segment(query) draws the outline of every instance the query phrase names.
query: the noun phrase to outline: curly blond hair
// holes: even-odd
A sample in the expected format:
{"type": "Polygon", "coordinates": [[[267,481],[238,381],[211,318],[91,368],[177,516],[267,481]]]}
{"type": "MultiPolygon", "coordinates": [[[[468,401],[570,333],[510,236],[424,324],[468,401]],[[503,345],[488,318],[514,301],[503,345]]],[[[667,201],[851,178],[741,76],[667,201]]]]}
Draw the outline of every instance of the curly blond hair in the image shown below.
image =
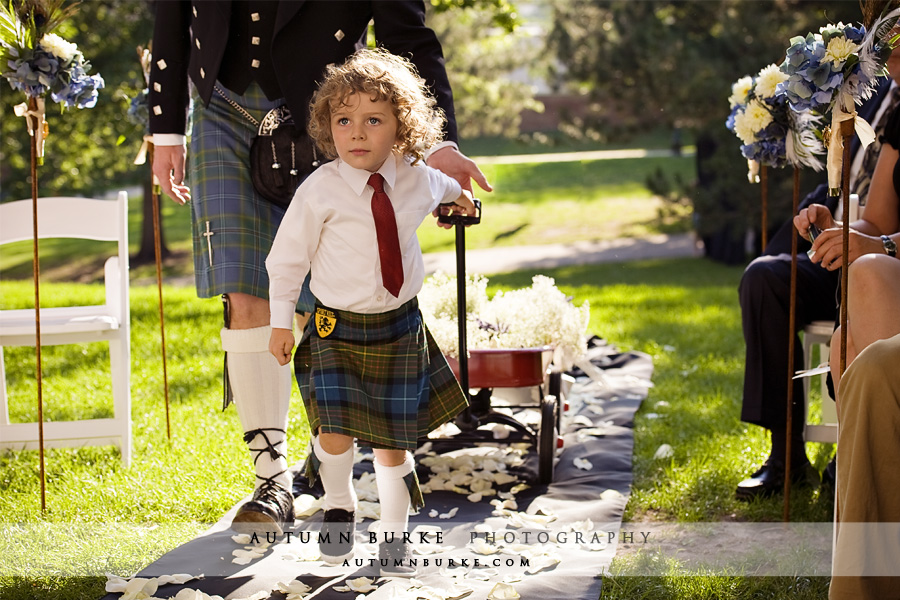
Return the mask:
{"type": "Polygon", "coordinates": [[[325,76],[310,104],[310,120],[308,124],[308,133],[322,152],[330,159],[336,158],[337,154],[331,130],[331,118],[333,110],[340,105],[346,105],[348,99],[353,93],[369,94],[373,101],[389,101],[393,107],[393,113],[398,121],[397,150],[415,162],[421,160],[426,149],[441,141],[443,137],[444,113],[437,105],[434,97],[427,91],[425,83],[409,60],[392,54],[383,49],[362,49],[355,52],[342,65],[328,65],[325,76]]]}

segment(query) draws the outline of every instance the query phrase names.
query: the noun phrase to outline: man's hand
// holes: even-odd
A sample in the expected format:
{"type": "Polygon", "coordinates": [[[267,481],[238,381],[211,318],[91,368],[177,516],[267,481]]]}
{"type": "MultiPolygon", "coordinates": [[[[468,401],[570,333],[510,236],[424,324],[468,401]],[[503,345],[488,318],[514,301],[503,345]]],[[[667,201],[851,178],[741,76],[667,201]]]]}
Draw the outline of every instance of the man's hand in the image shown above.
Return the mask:
{"type": "Polygon", "coordinates": [[[473,161],[452,146],[448,146],[432,153],[427,160],[428,166],[436,169],[457,180],[464,190],[474,191],[470,180],[474,179],[481,189],[490,192],[492,188],[484,175],[473,161]]]}
{"type": "Polygon", "coordinates": [[[159,183],[163,192],[176,202],[182,205],[190,201],[190,188],[184,184],[185,166],[185,149],[183,145],[174,145],[172,146],[155,146],[153,160],[153,175],[159,183]]]}
{"type": "MultiPolygon", "coordinates": [[[[487,181],[484,175],[473,161],[451,146],[436,151],[430,155],[427,161],[428,166],[437,169],[458,181],[463,189],[471,193],[473,190],[471,182],[473,178],[481,189],[490,192],[493,188],[487,181]]],[[[438,222],[439,227],[450,229],[452,225],[438,222]]],[[[440,215],[441,207],[432,212],[435,219],[440,215]]]]}
{"type": "Polygon", "coordinates": [[[794,225],[801,236],[809,240],[808,231],[811,224],[815,224],[822,231],[836,227],[838,224],[834,219],[828,208],[820,204],[812,204],[799,212],[793,219],[794,225]]]}
{"type": "Polygon", "coordinates": [[[270,337],[269,348],[270,353],[276,358],[279,364],[283,366],[289,363],[291,359],[291,355],[294,347],[295,341],[292,331],[288,329],[276,328],[272,327],[272,332],[270,337]]]}

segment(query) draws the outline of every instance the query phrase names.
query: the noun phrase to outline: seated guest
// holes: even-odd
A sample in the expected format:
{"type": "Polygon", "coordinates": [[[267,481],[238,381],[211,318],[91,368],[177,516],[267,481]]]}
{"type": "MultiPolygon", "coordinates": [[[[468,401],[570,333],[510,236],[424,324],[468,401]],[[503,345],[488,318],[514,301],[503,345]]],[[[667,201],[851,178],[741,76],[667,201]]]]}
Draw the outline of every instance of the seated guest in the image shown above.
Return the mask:
{"type": "MultiPolygon", "coordinates": [[[[900,261],[896,260],[897,242],[900,238],[900,176],[900,109],[894,109],[889,117],[881,138],[882,144],[876,168],[872,178],[868,201],[863,218],[850,224],[848,291],[848,311],[846,359],[848,366],[862,349],[874,341],[900,334],[900,261]]],[[[811,260],[829,272],[838,272],[842,264],[842,229],[825,207],[814,204],[800,212],[794,219],[798,231],[807,233],[811,223],[823,230],[812,244],[811,260]]],[[[835,390],[839,389],[840,331],[839,327],[833,336],[831,357],[832,374],[835,390]]]]}
{"type": "MultiPolygon", "coordinates": [[[[735,496],[742,501],[771,495],[783,491],[784,465],[787,449],[786,419],[788,386],[788,340],[792,226],[789,221],[773,237],[762,255],[748,265],[738,287],[746,352],[741,420],[768,429],[771,435],[771,452],[762,467],[738,485],[735,496]]],[[[839,274],[822,268],[810,261],[806,254],[808,247],[804,238],[798,251],[797,272],[797,306],[795,318],[795,348],[801,348],[797,333],[814,320],[835,320],[835,293],[839,286],[839,274]]],[[[814,473],[806,455],[802,432],[804,419],[803,382],[795,379],[793,390],[794,411],[791,450],[792,473],[797,480],[814,480],[819,476],[814,473]]],[[[851,169],[851,191],[865,198],[878,155],[878,139],[863,152],[857,152],[859,141],[854,139],[851,169]]],[[[900,98],[896,84],[886,79],[871,100],[860,108],[859,114],[879,129],[885,125],[889,104],[900,98]]],[[[802,206],[818,205],[831,218],[831,210],[837,210],[837,199],[827,197],[827,184],[823,183],[804,199],[802,206]],[[830,201],[827,209],[822,203],[830,201]]],[[[803,353],[795,350],[793,371],[803,369],[803,353]]],[[[894,70],[900,79],[900,67],[894,70]]]]}
{"type": "Polygon", "coordinates": [[[900,372],[896,369],[900,362],[900,334],[868,345],[848,367],[843,379],[839,409],[839,427],[833,568],[829,600],[900,600],[900,577],[890,575],[900,572],[900,540],[896,534],[900,525],[900,429],[900,372]]]}

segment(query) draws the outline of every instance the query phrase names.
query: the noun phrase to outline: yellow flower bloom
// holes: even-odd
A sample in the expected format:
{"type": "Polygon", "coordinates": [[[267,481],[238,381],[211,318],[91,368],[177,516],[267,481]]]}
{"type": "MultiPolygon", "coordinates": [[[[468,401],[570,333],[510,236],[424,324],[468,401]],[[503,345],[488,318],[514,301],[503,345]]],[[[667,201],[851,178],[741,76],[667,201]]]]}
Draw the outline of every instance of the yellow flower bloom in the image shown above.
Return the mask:
{"type": "Polygon", "coordinates": [[[845,38],[841,37],[833,37],[829,42],[827,46],[824,61],[831,61],[835,66],[840,67],[847,58],[859,50],[860,46],[845,38]]]}
{"type": "Polygon", "coordinates": [[[746,101],[751,88],[753,84],[753,79],[749,76],[745,76],[734,83],[732,87],[732,93],[729,99],[730,108],[733,108],[739,105],[743,105],[746,101]]]}
{"type": "Polygon", "coordinates": [[[753,100],[748,105],[745,110],[737,114],[734,121],[736,134],[744,144],[750,144],[755,141],[757,133],[769,125],[774,120],[771,114],[759,100],[753,100]]]}

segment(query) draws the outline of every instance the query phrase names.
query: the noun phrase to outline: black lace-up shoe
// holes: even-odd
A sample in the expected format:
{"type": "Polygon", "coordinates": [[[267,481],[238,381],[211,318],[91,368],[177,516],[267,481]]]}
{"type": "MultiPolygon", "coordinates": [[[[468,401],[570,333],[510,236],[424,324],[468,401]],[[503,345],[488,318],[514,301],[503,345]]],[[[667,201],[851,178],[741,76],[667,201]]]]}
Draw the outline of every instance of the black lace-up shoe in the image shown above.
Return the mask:
{"type": "Polygon", "coordinates": [[[322,526],[319,536],[319,546],[321,558],[325,563],[333,565],[340,565],[346,560],[352,558],[354,549],[355,527],[355,512],[342,509],[330,509],[325,512],[322,526]]]}
{"type": "Polygon", "coordinates": [[[255,492],[252,499],[240,507],[232,523],[232,529],[239,533],[261,533],[275,531],[278,536],[282,535],[285,528],[290,528],[294,522],[293,496],[290,491],[274,483],[271,479],[267,479],[255,492]]]}
{"type": "MultiPolygon", "coordinates": [[[[739,483],[736,490],[736,499],[743,501],[750,501],[756,498],[765,498],[773,496],[782,492],[784,487],[784,475],[785,469],[783,461],[767,460],[765,464],[748,478],[739,483]]],[[[792,484],[803,486],[811,486],[818,483],[818,474],[808,461],[792,467],[791,477],[792,484]]]]}
{"type": "Polygon", "coordinates": [[[412,566],[409,548],[408,544],[400,539],[392,542],[381,542],[379,545],[379,555],[380,575],[383,577],[413,577],[416,573],[416,569],[412,566]]]}

